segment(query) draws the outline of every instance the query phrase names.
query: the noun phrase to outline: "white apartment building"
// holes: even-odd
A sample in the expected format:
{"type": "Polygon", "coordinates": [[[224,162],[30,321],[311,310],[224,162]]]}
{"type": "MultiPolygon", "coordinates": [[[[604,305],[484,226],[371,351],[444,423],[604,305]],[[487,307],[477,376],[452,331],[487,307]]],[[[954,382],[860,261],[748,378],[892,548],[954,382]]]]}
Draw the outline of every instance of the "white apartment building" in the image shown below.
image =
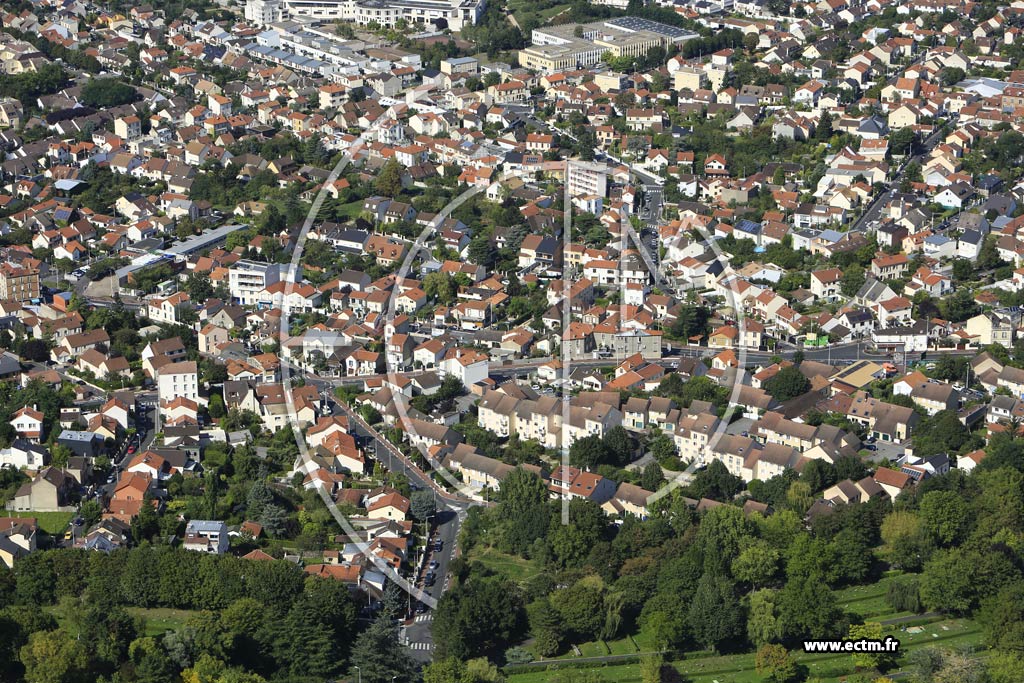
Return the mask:
{"type": "Polygon", "coordinates": [[[259,294],[269,286],[281,281],[281,267],[277,264],[262,263],[243,259],[235,263],[229,270],[229,291],[232,298],[242,305],[256,305],[259,299],[259,294]]]}
{"type": "Polygon", "coordinates": [[[485,0],[246,0],[245,16],[247,20],[264,25],[285,19],[304,21],[328,21],[343,20],[362,25],[374,23],[387,27],[394,27],[400,19],[410,23],[432,24],[437,27],[445,25],[454,32],[477,22],[484,8],[485,0]]]}
{"type": "Polygon", "coordinates": [[[162,367],[158,372],[158,391],[161,404],[170,402],[179,397],[185,398],[195,402],[200,403],[199,394],[197,364],[193,361],[171,363],[162,367]]]}
{"type": "Polygon", "coordinates": [[[571,197],[583,195],[594,195],[604,198],[607,194],[607,167],[603,164],[574,161],[567,161],[566,180],[568,191],[571,197]]]}
{"type": "Polygon", "coordinates": [[[255,24],[262,25],[270,24],[280,20],[283,9],[281,0],[248,0],[245,4],[244,16],[247,21],[255,24]]]}

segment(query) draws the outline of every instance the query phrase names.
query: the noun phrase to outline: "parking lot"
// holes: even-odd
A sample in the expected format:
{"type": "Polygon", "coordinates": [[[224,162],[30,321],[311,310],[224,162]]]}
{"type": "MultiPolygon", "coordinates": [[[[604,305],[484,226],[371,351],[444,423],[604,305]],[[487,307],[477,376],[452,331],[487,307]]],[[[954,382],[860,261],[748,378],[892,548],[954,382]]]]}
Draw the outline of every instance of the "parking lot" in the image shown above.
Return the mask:
{"type": "Polygon", "coordinates": [[[893,462],[897,460],[904,455],[906,445],[902,442],[898,443],[879,441],[869,443],[865,443],[865,446],[875,446],[873,451],[869,448],[865,448],[871,454],[865,457],[867,460],[874,463],[893,462]]]}

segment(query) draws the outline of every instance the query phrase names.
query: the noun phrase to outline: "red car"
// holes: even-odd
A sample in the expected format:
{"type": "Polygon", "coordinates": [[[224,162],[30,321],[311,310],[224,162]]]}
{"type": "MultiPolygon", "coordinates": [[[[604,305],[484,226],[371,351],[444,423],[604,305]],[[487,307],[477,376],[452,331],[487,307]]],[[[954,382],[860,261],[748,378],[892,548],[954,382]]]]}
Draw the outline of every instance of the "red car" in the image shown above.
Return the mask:
{"type": "Polygon", "coordinates": [[[127,449],[127,454],[134,454],[136,451],[136,447],[133,445],[127,449]]]}

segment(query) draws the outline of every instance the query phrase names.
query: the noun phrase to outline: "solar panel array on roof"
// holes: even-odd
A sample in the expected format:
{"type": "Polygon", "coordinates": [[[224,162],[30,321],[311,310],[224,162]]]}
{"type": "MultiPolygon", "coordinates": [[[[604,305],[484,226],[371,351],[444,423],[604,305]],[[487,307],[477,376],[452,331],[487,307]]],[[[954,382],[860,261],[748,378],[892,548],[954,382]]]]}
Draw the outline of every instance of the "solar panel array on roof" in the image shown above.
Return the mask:
{"type": "Polygon", "coordinates": [[[647,31],[677,39],[692,37],[697,37],[695,33],[681,28],[668,25],[638,17],[627,16],[610,19],[604,23],[631,31],[647,31]]]}
{"type": "Polygon", "coordinates": [[[329,67],[327,63],[311,58],[306,57],[289,52],[264,45],[253,45],[247,49],[256,56],[283,64],[287,66],[309,71],[318,71],[322,68],[329,67]]]}

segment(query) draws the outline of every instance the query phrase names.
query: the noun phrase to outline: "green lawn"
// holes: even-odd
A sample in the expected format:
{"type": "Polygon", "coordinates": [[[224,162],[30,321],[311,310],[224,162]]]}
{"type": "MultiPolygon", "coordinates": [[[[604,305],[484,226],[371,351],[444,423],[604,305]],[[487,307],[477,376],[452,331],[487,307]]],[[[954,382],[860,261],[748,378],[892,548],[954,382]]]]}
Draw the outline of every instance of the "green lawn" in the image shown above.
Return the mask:
{"type": "Polygon", "coordinates": [[[338,208],[338,212],[348,217],[353,219],[359,216],[363,209],[363,200],[358,200],[349,203],[340,205],[338,208]]]}
{"type": "MultiPolygon", "coordinates": [[[[644,652],[655,650],[652,644],[642,650],[633,636],[627,636],[616,640],[606,641],[601,640],[577,644],[582,657],[596,657],[614,655],[634,655],[644,652]]],[[[571,649],[565,653],[552,659],[569,661],[578,657],[571,649]]],[[[638,634],[635,639],[641,639],[638,634]]],[[[646,645],[649,641],[644,641],[646,645]]]]}
{"type": "Polygon", "coordinates": [[[9,517],[14,516],[26,518],[35,518],[40,528],[48,534],[62,536],[74,514],[71,512],[26,512],[16,515],[4,515],[4,517],[9,517]]]}
{"type": "Polygon", "coordinates": [[[505,575],[514,581],[522,583],[541,573],[542,569],[533,561],[504,553],[492,547],[485,547],[477,545],[471,550],[467,557],[468,562],[479,561],[491,570],[505,575]]]}
{"type": "Polygon", "coordinates": [[[860,616],[866,620],[879,621],[910,615],[910,612],[896,612],[887,603],[885,597],[890,583],[897,578],[898,574],[894,574],[884,577],[874,584],[846,588],[836,591],[836,597],[839,604],[846,611],[860,616]]]}
{"type": "Polygon", "coordinates": [[[606,642],[611,655],[626,655],[635,654],[640,651],[637,645],[631,637],[627,637],[625,638],[606,642]]]}
{"type": "MultiPolygon", "coordinates": [[[[901,652],[928,647],[960,648],[980,646],[982,638],[980,626],[968,620],[936,618],[933,622],[903,630],[898,626],[888,627],[885,632],[900,640],[901,652]]],[[[760,683],[763,679],[756,673],[753,653],[722,656],[706,656],[702,653],[697,653],[672,664],[691,683],[760,683]]],[[[850,654],[805,654],[794,650],[793,657],[808,668],[809,675],[819,677],[823,683],[836,683],[854,671],[850,654]]],[[[592,668],[606,681],[617,683],[641,683],[639,664],[599,666],[592,668]]],[[[545,683],[558,680],[553,671],[538,670],[509,676],[510,683],[545,683]]],[[[598,642],[579,647],[585,656],[592,656],[598,642]]]]}
{"type": "Polygon", "coordinates": [[[129,607],[125,610],[132,615],[142,617],[145,621],[145,632],[147,636],[159,636],[170,630],[175,630],[183,626],[194,613],[193,611],[164,608],[143,608],[129,607]]]}
{"type": "Polygon", "coordinates": [[[532,0],[508,0],[507,5],[507,10],[512,13],[521,27],[528,18],[535,16],[540,24],[545,24],[553,17],[565,11],[570,7],[570,3],[558,4],[540,9],[536,9],[536,3],[532,0]]]}

